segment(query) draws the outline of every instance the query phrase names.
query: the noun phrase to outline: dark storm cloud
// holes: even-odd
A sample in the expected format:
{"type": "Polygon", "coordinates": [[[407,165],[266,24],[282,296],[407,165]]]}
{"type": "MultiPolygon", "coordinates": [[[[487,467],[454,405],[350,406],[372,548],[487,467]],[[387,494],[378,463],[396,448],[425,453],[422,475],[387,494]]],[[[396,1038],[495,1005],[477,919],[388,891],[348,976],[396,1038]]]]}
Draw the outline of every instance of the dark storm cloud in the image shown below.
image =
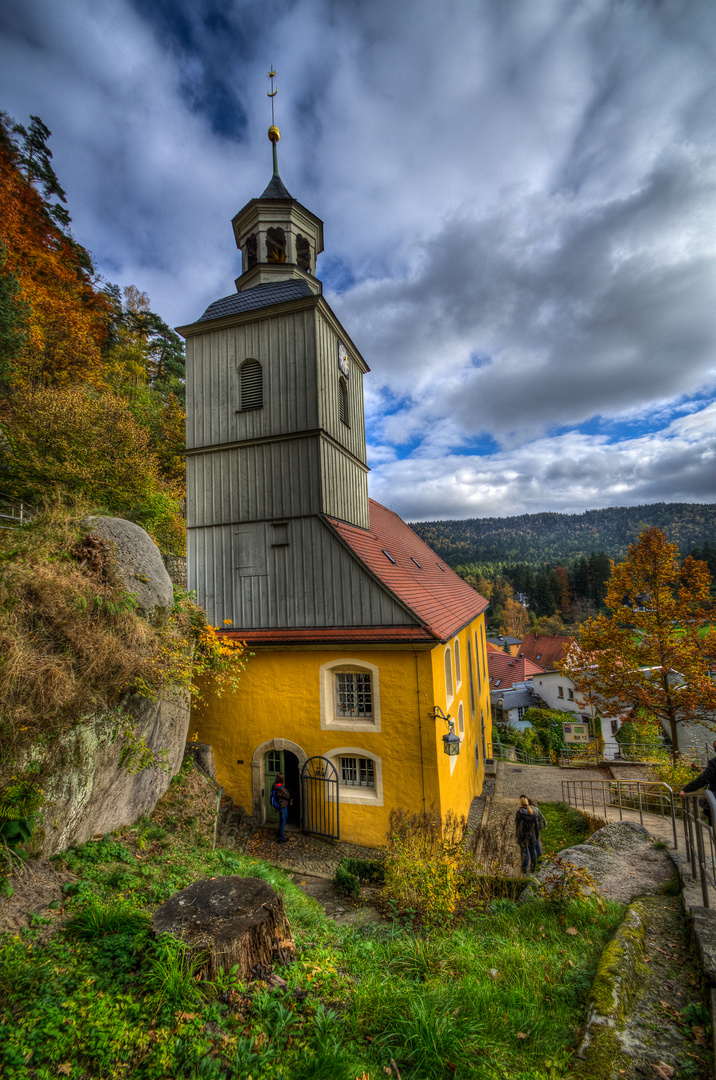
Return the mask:
{"type": "Polygon", "coordinates": [[[238,265],[229,220],[269,179],[267,69],[278,68],[281,173],[292,194],[326,221],[326,253],[319,264],[328,298],[372,367],[366,386],[374,492],[412,517],[490,513],[709,496],[707,478],[713,418],[706,408],[714,393],[713,232],[716,5],[709,0],[674,2],[540,0],[540,4],[365,0],[339,4],[329,0],[102,0],[7,0],[0,14],[0,105],[21,120],[39,113],[52,130],[57,173],[68,191],[76,238],[91,249],[107,278],[147,290],[155,308],[174,324],[193,320],[211,300],[231,292],[238,265]],[[627,419],[648,434],[627,438],[627,419]],[[574,429],[598,425],[599,436],[574,429]]]}

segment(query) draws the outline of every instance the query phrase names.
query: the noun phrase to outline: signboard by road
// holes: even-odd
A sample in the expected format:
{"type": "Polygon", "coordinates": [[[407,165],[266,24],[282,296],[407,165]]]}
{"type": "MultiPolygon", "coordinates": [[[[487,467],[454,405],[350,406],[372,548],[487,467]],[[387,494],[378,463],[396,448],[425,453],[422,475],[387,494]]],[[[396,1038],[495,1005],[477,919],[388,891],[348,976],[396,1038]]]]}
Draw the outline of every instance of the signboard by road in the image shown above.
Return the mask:
{"type": "Polygon", "coordinates": [[[567,744],[574,743],[588,743],[590,739],[588,723],[563,723],[563,734],[564,740],[567,744]]]}

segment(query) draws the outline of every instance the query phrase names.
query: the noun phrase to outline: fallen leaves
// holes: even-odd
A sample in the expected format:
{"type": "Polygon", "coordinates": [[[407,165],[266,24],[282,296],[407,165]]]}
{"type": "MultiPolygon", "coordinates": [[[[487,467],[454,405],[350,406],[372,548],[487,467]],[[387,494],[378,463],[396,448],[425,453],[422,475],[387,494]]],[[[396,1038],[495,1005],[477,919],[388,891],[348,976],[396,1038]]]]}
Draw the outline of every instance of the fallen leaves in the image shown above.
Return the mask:
{"type": "Polygon", "coordinates": [[[70,1076],[72,1072],[72,1062],[65,1062],[58,1066],[57,1072],[62,1075],[70,1076]]]}
{"type": "Polygon", "coordinates": [[[659,1080],[671,1080],[675,1074],[675,1068],[662,1061],[661,1060],[658,1064],[652,1065],[655,1075],[661,1079],[659,1080]]]}
{"type": "Polygon", "coordinates": [[[567,927],[565,933],[571,936],[576,936],[578,933],[577,929],[573,927],[567,927]]]}
{"type": "Polygon", "coordinates": [[[527,1033],[519,1032],[518,1032],[516,1037],[519,1039],[524,1040],[530,1035],[531,1029],[528,1029],[527,1033]]]}

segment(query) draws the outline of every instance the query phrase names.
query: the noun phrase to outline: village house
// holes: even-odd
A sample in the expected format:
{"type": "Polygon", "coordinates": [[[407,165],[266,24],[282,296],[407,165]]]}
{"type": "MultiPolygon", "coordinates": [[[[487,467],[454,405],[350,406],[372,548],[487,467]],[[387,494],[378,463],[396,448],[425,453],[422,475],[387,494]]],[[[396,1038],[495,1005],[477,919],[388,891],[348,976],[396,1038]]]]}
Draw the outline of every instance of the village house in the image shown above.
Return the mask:
{"type": "Polygon", "coordinates": [[[179,328],[187,343],[187,499],[188,583],[213,624],[247,643],[252,654],[236,695],[208,695],[193,715],[193,732],[213,749],[218,780],[237,805],[260,823],[278,820],[268,798],[275,775],[284,771],[293,800],[288,826],[369,845],[384,844],[391,810],[467,814],[473,798],[482,792],[491,729],[484,615],[488,603],[442,562],[396,514],[368,498],[363,382],[369,366],[323,297],[315,263],[323,248],[323,222],[290,195],[277,172],[277,128],[270,128],[275,172],[262,195],[248,202],[233,219],[234,238],[243,258],[235,292],[211,304],[196,321],[179,328]]]}

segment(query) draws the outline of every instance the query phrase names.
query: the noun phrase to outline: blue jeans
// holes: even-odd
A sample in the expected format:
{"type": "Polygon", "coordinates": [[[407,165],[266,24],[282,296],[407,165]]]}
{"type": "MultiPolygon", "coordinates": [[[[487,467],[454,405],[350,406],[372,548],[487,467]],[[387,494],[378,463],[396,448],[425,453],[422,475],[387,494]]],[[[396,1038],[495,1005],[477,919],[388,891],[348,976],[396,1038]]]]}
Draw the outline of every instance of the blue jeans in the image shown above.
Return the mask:
{"type": "Polygon", "coordinates": [[[281,841],[285,840],[284,833],[288,815],[288,807],[283,807],[278,810],[279,816],[279,823],[278,840],[281,841]]]}
{"type": "Polygon", "coordinates": [[[524,875],[530,870],[534,870],[538,855],[538,841],[534,840],[526,843],[521,849],[522,857],[521,869],[524,875]]]}

